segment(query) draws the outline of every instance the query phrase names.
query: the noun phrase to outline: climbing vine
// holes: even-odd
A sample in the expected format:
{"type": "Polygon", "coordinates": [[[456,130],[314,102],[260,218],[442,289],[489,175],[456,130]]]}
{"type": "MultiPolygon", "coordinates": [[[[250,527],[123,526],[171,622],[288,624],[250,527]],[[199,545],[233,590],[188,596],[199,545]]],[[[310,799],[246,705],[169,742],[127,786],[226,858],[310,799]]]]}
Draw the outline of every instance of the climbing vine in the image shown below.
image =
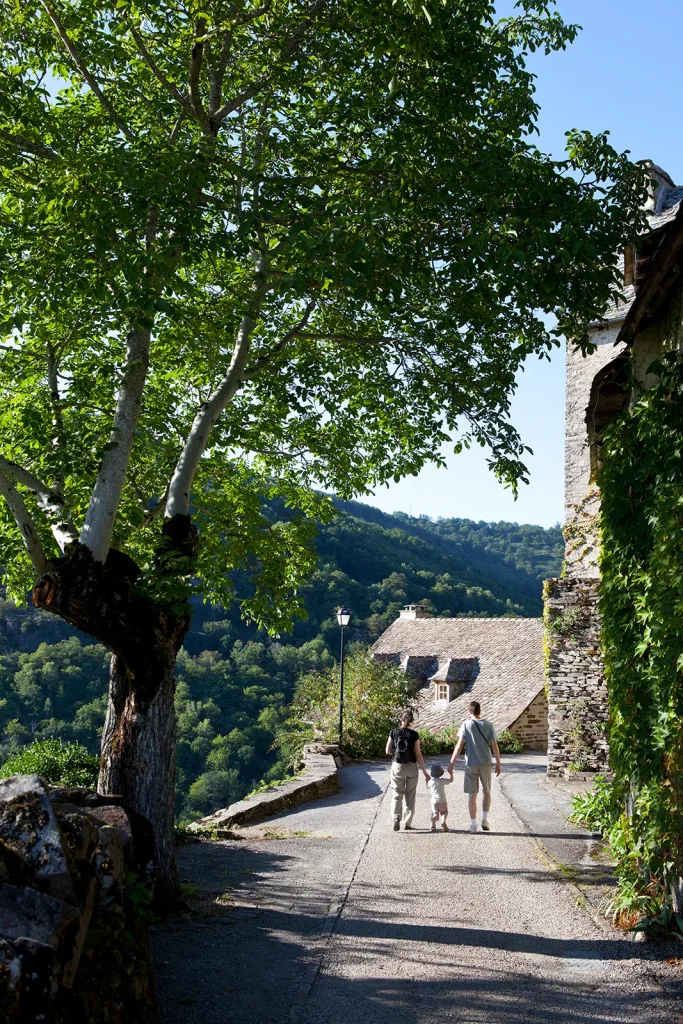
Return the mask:
{"type": "Polygon", "coordinates": [[[662,906],[672,899],[680,911],[680,881],[683,876],[683,361],[678,353],[669,353],[654,367],[660,382],[611,425],[606,438],[604,468],[600,481],[602,496],[601,609],[605,666],[610,706],[609,742],[611,767],[614,773],[609,800],[600,799],[605,810],[602,825],[618,858],[622,891],[658,893],[662,906]]]}

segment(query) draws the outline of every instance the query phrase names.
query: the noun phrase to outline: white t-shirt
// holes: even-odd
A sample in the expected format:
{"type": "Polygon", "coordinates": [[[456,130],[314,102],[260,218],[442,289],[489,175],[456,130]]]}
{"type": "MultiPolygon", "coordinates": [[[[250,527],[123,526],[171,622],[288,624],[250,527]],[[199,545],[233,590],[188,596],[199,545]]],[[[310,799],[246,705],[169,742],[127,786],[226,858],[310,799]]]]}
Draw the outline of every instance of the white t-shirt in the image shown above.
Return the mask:
{"type": "Polygon", "coordinates": [[[427,784],[430,793],[432,805],[443,804],[447,802],[445,790],[445,786],[454,781],[447,775],[437,778],[430,778],[427,784]]]}

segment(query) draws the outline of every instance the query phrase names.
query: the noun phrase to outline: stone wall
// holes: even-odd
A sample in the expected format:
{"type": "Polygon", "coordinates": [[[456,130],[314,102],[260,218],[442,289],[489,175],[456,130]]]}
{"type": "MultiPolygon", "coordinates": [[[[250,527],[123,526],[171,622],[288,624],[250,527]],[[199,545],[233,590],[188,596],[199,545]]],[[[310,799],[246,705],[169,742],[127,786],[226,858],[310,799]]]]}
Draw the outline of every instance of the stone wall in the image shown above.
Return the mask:
{"type": "Polygon", "coordinates": [[[524,745],[526,750],[547,750],[548,742],[548,700],[545,692],[541,691],[514,723],[510,726],[510,730],[524,745]]]}
{"type": "Polygon", "coordinates": [[[344,755],[337,744],[312,743],[304,747],[303,755],[304,771],[300,776],[282,784],[274,785],[263,792],[255,794],[190,824],[188,830],[199,833],[208,830],[227,829],[257,823],[273,815],[283,812],[301,804],[337,793],[339,789],[338,768],[342,767],[344,755]]]}
{"type": "Polygon", "coordinates": [[[548,652],[548,691],[549,703],[548,726],[548,775],[559,775],[570,769],[582,771],[605,771],[608,766],[608,747],[605,731],[608,715],[608,704],[599,643],[599,620],[597,579],[580,577],[546,580],[546,617],[548,652]]]}
{"type": "Polygon", "coordinates": [[[624,351],[627,346],[614,344],[621,325],[620,321],[593,332],[592,340],[597,346],[596,351],[586,356],[574,350],[571,344],[567,346],[566,364],[565,445],[565,492],[566,522],[570,523],[577,507],[583,503],[589,490],[591,482],[591,465],[586,422],[586,413],[593,381],[597,373],[624,351]]]}
{"type": "Polygon", "coordinates": [[[38,775],[29,775],[0,780],[0,1020],[5,1024],[75,1024],[154,1024],[157,1019],[146,923],[147,890],[145,882],[153,865],[154,843],[151,826],[116,797],[104,797],[86,790],[50,789],[38,775]]]}

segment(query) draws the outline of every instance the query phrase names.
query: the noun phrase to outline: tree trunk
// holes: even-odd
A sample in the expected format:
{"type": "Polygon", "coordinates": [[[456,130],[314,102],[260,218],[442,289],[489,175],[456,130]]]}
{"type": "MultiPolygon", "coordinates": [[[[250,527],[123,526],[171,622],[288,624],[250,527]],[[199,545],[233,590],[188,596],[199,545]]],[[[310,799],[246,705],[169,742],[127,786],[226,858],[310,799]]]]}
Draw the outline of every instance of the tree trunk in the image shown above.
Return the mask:
{"type": "MultiPolygon", "coordinates": [[[[175,743],[174,672],[177,654],[190,624],[189,614],[180,614],[173,607],[150,599],[139,587],[140,570],[128,556],[112,549],[105,563],[96,562],[88,548],[76,543],[67,555],[41,576],[33,592],[34,605],[56,614],[106,645],[112,652],[108,708],[102,739],[99,793],[122,795],[135,810],[150,820],[154,829],[157,862],[154,903],[159,910],[172,910],[181,904],[174,854],[175,743]]],[[[176,517],[164,526],[164,541],[159,559],[159,572],[163,575],[165,554],[192,556],[196,535],[188,517],[176,517]]]]}
{"type": "Polygon", "coordinates": [[[164,910],[172,910],[181,903],[174,851],[174,812],[176,771],[175,758],[176,722],[174,704],[176,649],[167,642],[165,656],[160,657],[158,669],[144,680],[117,655],[112,655],[107,713],[101,743],[101,756],[98,793],[121,795],[152,824],[155,837],[157,861],[154,892],[156,906],[164,910]],[[152,696],[148,699],[140,699],[141,691],[152,696]]]}

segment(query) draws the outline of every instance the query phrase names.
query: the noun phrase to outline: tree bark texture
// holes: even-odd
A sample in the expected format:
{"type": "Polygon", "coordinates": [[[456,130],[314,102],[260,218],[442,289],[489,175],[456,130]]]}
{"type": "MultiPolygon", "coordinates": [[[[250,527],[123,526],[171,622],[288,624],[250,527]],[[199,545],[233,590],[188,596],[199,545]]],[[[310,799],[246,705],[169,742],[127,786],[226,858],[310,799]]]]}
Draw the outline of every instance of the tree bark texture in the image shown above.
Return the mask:
{"type": "Polygon", "coordinates": [[[175,756],[176,722],[174,704],[176,649],[172,643],[166,643],[166,658],[159,649],[159,663],[153,677],[147,676],[141,688],[149,694],[151,699],[140,697],[140,678],[122,658],[114,654],[111,660],[108,705],[101,745],[101,756],[98,793],[120,795],[151,823],[154,831],[156,851],[155,904],[166,911],[180,904],[179,887],[175,863],[173,831],[176,771],[175,756]]]}
{"type": "MultiPolygon", "coordinates": [[[[120,795],[153,824],[156,845],[157,867],[154,902],[159,909],[172,909],[181,903],[174,854],[175,742],[174,673],[177,654],[190,624],[189,614],[180,614],[146,595],[139,589],[139,570],[131,558],[112,549],[104,563],[96,561],[91,551],[82,544],[75,544],[66,556],[42,574],[32,593],[34,604],[63,618],[77,628],[93,636],[112,651],[108,708],[102,737],[99,793],[120,795]]],[[[185,554],[193,553],[196,534],[189,517],[177,517],[164,526],[164,541],[167,547],[185,554]]]]}

